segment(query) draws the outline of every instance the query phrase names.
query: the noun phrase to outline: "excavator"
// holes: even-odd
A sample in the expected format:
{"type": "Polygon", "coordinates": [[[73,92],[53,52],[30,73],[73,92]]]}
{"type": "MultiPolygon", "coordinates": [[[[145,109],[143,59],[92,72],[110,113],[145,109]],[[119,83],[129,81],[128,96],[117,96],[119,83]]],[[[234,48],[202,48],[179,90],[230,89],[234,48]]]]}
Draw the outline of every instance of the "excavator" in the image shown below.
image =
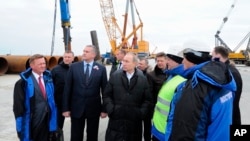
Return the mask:
{"type": "Polygon", "coordinates": [[[108,54],[114,55],[115,51],[119,49],[123,49],[127,51],[128,52],[132,52],[138,55],[138,57],[145,57],[149,56],[149,42],[144,40],[143,39],[143,24],[138,12],[138,11],[134,2],[134,0],[128,0],[126,1],[126,5],[124,17],[123,29],[121,29],[117,22],[117,19],[116,19],[112,0],[99,0],[101,9],[102,17],[106,30],[109,40],[111,47],[111,52],[108,54]],[[127,34],[128,17],[129,9],[130,8],[131,15],[132,19],[132,31],[127,34]],[[139,19],[139,23],[140,24],[136,25],[135,15],[135,11],[139,19]],[[132,41],[133,42],[129,43],[129,39],[131,39],[132,37],[132,41]],[[116,40],[120,40],[119,44],[116,40]],[[136,33],[139,32],[139,34],[136,33]]]}
{"type": "Polygon", "coordinates": [[[228,18],[228,17],[232,11],[235,6],[236,0],[234,0],[233,4],[232,4],[230,9],[227,14],[227,16],[223,18],[223,21],[220,27],[217,31],[215,35],[215,46],[222,46],[228,49],[229,53],[229,59],[233,61],[237,64],[244,64],[248,66],[250,66],[250,57],[249,59],[250,51],[250,31],[240,42],[233,50],[223,41],[219,35],[221,32],[221,30],[226,22],[227,22],[228,18]],[[245,50],[241,50],[238,52],[236,52],[248,38],[249,38],[249,40],[247,44],[247,46],[245,50]]]}

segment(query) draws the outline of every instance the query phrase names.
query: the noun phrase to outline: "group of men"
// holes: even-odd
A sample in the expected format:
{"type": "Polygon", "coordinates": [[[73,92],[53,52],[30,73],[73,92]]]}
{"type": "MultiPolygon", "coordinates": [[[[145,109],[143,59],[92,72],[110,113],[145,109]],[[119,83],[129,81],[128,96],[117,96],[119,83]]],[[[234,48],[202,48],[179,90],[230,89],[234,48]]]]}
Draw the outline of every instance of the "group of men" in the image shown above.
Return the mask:
{"type": "Polygon", "coordinates": [[[230,65],[227,58],[228,54],[225,48],[221,47],[216,47],[212,54],[212,59],[208,53],[196,51],[192,49],[185,49],[183,52],[183,57],[176,54],[166,54],[162,51],[156,55],[156,66],[152,71],[146,58],[137,58],[136,54],[122,50],[116,51],[116,58],[112,63],[112,67],[108,78],[105,66],[95,62],[94,58],[97,54],[97,50],[95,46],[91,45],[86,45],[83,50],[82,61],[73,63],[74,53],[70,51],[64,53],[63,61],[50,71],[46,70],[46,62],[44,56],[37,54],[32,56],[29,61],[31,67],[20,74],[21,79],[16,82],[14,90],[14,104],[13,109],[16,121],[16,128],[20,141],[50,141],[57,140],[57,136],[64,133],[62,131],[65,117],[71,117],[71,141],[83,141],[85,126],[87,134],[87,141],[98,141],[99,119],[109,117],[108,125],[105,137],[105,141],[141,141],[143,136],[145,141],[184,140],[229,140],[229,126],[232,124],[240,124],[240,117],[239,102],[242,86],[242,81],[239,73],[235,67],[230,65]]]}

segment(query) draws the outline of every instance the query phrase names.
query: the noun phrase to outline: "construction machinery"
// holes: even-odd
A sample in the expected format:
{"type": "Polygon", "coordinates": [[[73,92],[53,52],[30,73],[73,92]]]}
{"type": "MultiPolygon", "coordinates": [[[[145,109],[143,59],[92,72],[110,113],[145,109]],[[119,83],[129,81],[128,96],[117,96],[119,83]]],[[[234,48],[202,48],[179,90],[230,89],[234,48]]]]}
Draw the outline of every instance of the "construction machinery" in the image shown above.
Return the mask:
{"type": "Polygon", "coordinates": [[[227,14],[227,16],[223,18],[223,21],[221,25],[217,31],[215,35],[215,46],[222,46],[228,49],[229,53],[229,59],[233,61],[237,64],[246,64],[248,66],[250,65],[250,61],[249,57],[250,51],[250,31],[242,40],[233,50],[223,41],[219,35],[221,32],[221,30],[226,22],[227,22],[228,18],[232,11],[235,6],[236,0],[234,0],[233,4],[231,5],[230,9],[227,14]],[[236,52],[248,38],[249,38],[249,40],[247,46],[245,50],[241,50],[238,52],[236,52]]]}
{"type": "Polygon", "coordinates": [[[149,55],[149,42],[143,40],[143,24],[138,12],[138,11],[134,2],[134,0],[128,0],[126,1],[126,5],[125,12],[123,16],[124,18],[123,29],[121,29],[117,22],[115,15],[113,4],[112,0],[99,0],[101,9],[102,17],[111,46],[111,51],[107,53],[113,55],[114,55],[115,51],[119,49],[123,49],[127,51],[128,52],[132,52],[136,53],[139,57],[144,57],[149,55]],[[132,20],[132,31],[127,34],[128,24],[128,19],[129,7],[130,9],[132,20]],[[139,23],[138,26],[137,24],[136,26],[135,11],[138,17],[139,23]],[[130,44],[129,41],[131,38],[132,38],[132,40],[130,44]],[[119,43],[116,41],[120,40],[120,42],[119,43]]]}
{"type": "Polygon", "coordinates": [[[233,60],[236,64],[247,64],[245,65],[250,66],[250,57],[249,59],[250,51],[250,31],[240,42],[230,53],[229,51],[229,59],[233,60]],[[242,49],[238,52],[236,52],[243,44],[248,38],[248,42],[247,45],[245,49],[242,49]]]}
{"type": "Polygon", "coordinates": [[[152,52],[150,53],[149,58],[156,58],[156,53],[155,53],[158,47],[156,46],[152,52]]]}

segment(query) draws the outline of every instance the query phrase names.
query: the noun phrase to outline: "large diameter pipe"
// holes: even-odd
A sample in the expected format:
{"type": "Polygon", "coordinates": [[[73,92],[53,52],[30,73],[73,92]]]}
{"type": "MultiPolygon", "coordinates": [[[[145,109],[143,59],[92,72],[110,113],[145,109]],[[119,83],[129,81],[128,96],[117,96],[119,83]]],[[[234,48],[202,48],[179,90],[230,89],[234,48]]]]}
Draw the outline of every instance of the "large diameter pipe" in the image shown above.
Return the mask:
{"type": "Polygon", "coordinates": [[[47,68],[50,70],[55,66],[58,64],[57,61],[56,57],[52,56],[45,56],[45,57],[47,64],[47,68]]]}
{"type": "Polygon", "coordinates": [[[56,56],[58,55],[54,56],[56,58],[57,62],[57,64],[61,63],[63,61],[63,57],[61,56],[56,56]]]}
{"type": "Polygon", "coordinates": [[[8,69],[7,73],[19,73],[25,70],[29,67],[29,58],[30,56],[13,55],[8,55],[10,56],[5,56],[3,57],[7,60],[8,64],[8,69]]]}
{"type": "Polygon", "coordinates": [[[0,56],[0,75],[4,75],[8,70],[8,63],[6,59],[6,58],[0,56]]]}
{"type": "Polygon", "coordinates": [[[81,61],[82,61],[82,55],[78,55],[80,56],[75,56],[79,59],[75,59],[73,60],[78,60],[74,62],[81,61]]]}

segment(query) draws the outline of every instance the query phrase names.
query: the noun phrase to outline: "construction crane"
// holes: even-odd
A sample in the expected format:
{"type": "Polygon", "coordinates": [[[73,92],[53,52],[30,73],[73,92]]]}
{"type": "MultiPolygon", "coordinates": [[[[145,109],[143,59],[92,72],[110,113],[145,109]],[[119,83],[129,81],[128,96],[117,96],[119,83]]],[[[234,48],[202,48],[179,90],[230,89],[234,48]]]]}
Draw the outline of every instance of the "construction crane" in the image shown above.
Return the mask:
{"type": "Polygon", "coordinates": [[[121,29],[117,22],[117,19],[116,19],[113,5],[112,0],[99,0],[101,9],[102,17],[111,46],[111,54],[114,54],[116,50],[121,49],[123,49],[129,52],[133,52],[137,54],[140,57],[144,57],[149,55],[149,44],[147,41],[143,40],[143,24],[138,11],[133,0],[128,0],[126,1],[126,5],[124,17],[123,29],[121,29]],[[127,35],[127,31],[129,8],[130,8],[131,15],[132,19],[132,31],[128,34],[127,35]],[[139,20],[139,24],[137,25],[136,26],[135,19],[135,11],[138,16],[139,20]],[[140,34],[139,39],[138,41],[138,35],[137,33],[140,29],[139,36],[140,34]],[[133,42],[129,43],[129,39],[131,39],[132,37],[132,41],[133,42]],[[117,44],[117,40],[119,40],[120,38],[120,42],[121,43],[117,44]],[[119,33],[119,36],[116,35],[119,33]]]}
{"type": "Polygon", "coordinates": [[[229,59],[233,60],[235,63],[240,64],[247,64],[245,65],[250,66],[250,57],[249,59],[250,51],[250,32],[248,32],[248,33],[240,42],[232,51],[232,52],[229,53],[229,59]],[[243,44],[248,38],[248,42],[246,48],[247,49],[242,49],[238,52],[236,52],[243,44]]]}
{"type": "Polygon", "coordinates": [[[228,18],[232,11],[235,6],[236,2],[236,0],[234,0],[234,1],[229,10],[227,14],[223,19],[223,21],[216,33],[215,36],[215,46],[220,46],[218,45],[226,47],[229,51],[229,52],[233,52],[232,51],[228,45],[223,41],[219,35],[221,32],[221,31],[225,24],[228,20],[228,18]]]}
{"type": "Polygon", "coordinates": [[[222,46],[228,49],[229,53],[229,59],[233,61],[237,64],[245,64],[249,66],[250,66],[250,58],[249,60],[250,48],[249,46],[250,42],[250,31],[240,42],[233,50],[223,41],[219,35],[221,32],[221,31],[225,24],[228,20],[228,18],[232,11],[235,6],[237,0],[234,0],[234,1],[229,10],[226,16],[226,17],[223,18],[223,21],[221,25],[217,31],[215,35],[215,46],[222,46]],[[236,52],[248,38],[249,38],[248,44],[245,50],[241,50],[238,52],[236,52]]]}
{"type": "Polygon", "coordinates": [[[155,58],[156,57],[156,53],[155,53],[158,47],[156,46],[152,52],[151,52],[149,57],[151,58],[155,58]]]}
{"type": "MultiPolygon", "coordinates": [[[[69,9],[69,1],[67,0],[60,0],[60,4],[61,20],[61,25],[63,29],[63,37],[64,47],[65,51],[71,51],[71,41],[70,30],[71,26],[70,19],[71,17],[69,9]]],[[[57,0],[55,0],[55,6],[54,15],[54,19],[53,32],[52,39],[51,52],[51,56],[53,55],[54,47],[55,32],[56,24],[57,7],[57,0]]]]}

